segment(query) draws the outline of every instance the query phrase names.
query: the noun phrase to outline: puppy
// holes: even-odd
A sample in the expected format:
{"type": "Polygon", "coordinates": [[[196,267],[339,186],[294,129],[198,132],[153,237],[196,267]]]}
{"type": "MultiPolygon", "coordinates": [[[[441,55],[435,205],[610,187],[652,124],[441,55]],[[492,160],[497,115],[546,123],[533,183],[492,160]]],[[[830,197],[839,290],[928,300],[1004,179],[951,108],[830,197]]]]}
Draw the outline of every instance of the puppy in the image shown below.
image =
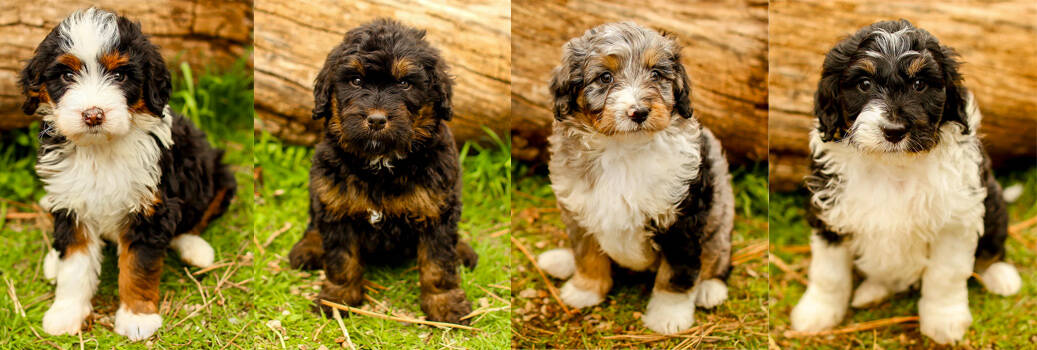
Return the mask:
{"type": "Polygon", "coordinates": [[[550,88],[554,98],[555,121],[550,139],[550,179],[573,248],[547,251],[538,258],[539,265],[557,278],[570,278],[561,289],[562,302],[579,309],[601,303],[612,285],[611,263],[633,270],[656,271],[654,290],[642,320],[646,327],[660,333],[677,333],[694,324],[694,306],[715,307],[727,298],[726,278],[730,268],[730,238],[733,222],[733,196],[726,162],[719,141],[693,117],[689,95],[691,86],[680,60],[680,48],[674,39],[630,22],[601,25],[564,45],[562,64],[554,70],[550,88]]]}
{"type": "Polygon", "coordinates": [[[93,8],[73,13],[48,34],[22,72],[19,81],[26,99],[22,111],[42,117],[37,170],[47,192],[39,203],[54,216],[54,247],[45,258],[44,271],[46,278],[56,280],[54,302],[43,318],[43,330],[53,335],[78,333],[91,310],[91,299],[98,285],[104,239],[118,244],[120,306],[115,316],[115,331],[135,341],[150,337],[163,322],[158,310],[160,274],[167,248],[175,248],[183,261],[201,268],[213,263],[213,249],[198,236],[210,221],[224,213],[237,187],[233,175],[221,161],[223,152],[212,148],[201,131],[167,105],[171,94],[170,75],[157,49],[141,31],[139,24],[107,11],[93,8]]]}
{"type": "Polygon", "coordinates": [[[302,238],[289,253],[292,268],[325,269],[327,279],[316,301],[326,313],[331,309],[318,303],[323,300],[356,306],[362,304],[364,293],[363,267],[369,263],[396,262],[416,256],[420,270],[421,308],[431,320],[455,323],[468,323],[461,318],[472,311],[457,274],[458,262],[474,269],[477,257],[471,247],[458,239],[458,225],[462,209],[460,166],[454,139],[446,122],[452,118],[451,106],[452,82],[447,73],[447,66],[436,49],[424,40],[424,32],[385,18],[350,30],[343,41],[331,51],[315,82],[313,119],[324,119],[324,136],[316,147],[310,175],[310,223],[302,238]]]}
{"type": "Polygon", "coordinates": [[[1013,266],[1003,261],[1008,218],[1001,190],[992,173],[988,157],[977,135],[981,116],[958,71],[955,52],[926,31],[902,20],[879,22],[863,28],[836,45],[826,56],[814,103],[818,126],[811,134],[812,172],[805,184],[811,192],[810,213],[812,257],[807,290],[791,314],[792,328],[802,331],[818,331],[835,326],[843,318],[847,305],[866,308],[921,281],[920,331],[938,343],[960,341],[972,320],[968,306],[967,281],[973,271],[979,273],[987,290],[1000,295],[1012,295],[1020,289],[1021,279],[1013,266]],[[852,267],[859,269],[864,279],[851,298],[852,267]]]}

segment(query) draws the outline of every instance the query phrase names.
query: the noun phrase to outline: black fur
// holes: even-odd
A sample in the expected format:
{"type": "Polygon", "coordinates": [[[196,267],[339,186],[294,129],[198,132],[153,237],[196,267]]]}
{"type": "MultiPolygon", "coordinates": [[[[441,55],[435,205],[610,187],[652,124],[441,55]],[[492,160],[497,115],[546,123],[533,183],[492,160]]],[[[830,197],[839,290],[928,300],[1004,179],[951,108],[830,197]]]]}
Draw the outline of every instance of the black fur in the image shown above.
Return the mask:
{"type": "Polygon", "coordinates": [[[989,156],[984,150],[984,154],[981,177],[987,190],[987,195],[984,201],[985,210],[984,219],[984,232],[979,241],[975,255],[977,264],[1001,261],[1005,259],[1005,242],[1008,235],[1008,223],[1009,219],[1006,202],[1003,197],[1001,187],[994,176],[991,167],[989,156]]]}
{"type": "MultiPolygon", "coordinates": [[[[826,223],[818,217],[821,209],[808,199],[807,209],[805,215],[808,223],[815,231],[817,235],[830,245],[840,245],[843,241],[844,237],[830,229],[826,223]]],[[[814,156],[811,161],[811,174],[806,177],[805,182],[807,189],[812,192],[817,192],[821,190],[830,182],[837,181],[838,174],[825,173],[823,170],[824,166],[819,160],[824,156],[823,152],[814,156]]]]}

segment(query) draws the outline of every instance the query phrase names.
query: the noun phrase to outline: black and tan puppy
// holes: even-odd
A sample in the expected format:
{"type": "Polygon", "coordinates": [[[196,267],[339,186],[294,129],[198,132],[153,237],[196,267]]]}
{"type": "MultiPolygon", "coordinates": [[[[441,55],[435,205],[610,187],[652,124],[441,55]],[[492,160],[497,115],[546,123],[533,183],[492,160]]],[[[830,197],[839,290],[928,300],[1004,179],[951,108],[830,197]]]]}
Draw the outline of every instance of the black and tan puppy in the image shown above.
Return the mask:
{"type": "Polygon", "coordinates": [[[43,318],[43,330],[53,335],[78,333],[92,308],[91,299],[98,286],[104,240],[118,244],[118,281],[120,305],[114,319],[114,331],[133,340],[147,339],[161,326],[162,318],[158,312],[160,274],[168,247],[177,250],[183,261],[202,268],[213,264],[214,250],[197,235],[210,221],[226,211],[237,183],[222,159],[223,151],[212,148],[203,133],[188,120],[173,113],[168,104],[171,92],[170,75],[158,50],[141,31],[140,25],[110,12],[93,8],[73,13],[48,34],[22,72],[19,81],[26,99],[22,111],[42,117],[37,171],[46,192],[39,204],[54,216],[53,248],[44,261],[44,276],[56,282],[54,302],[43,318]]]}
{"type": "Polygon", "coordinates": [[[416,256],[420,267],[421,307],[430,320],[460,323],[471,307],[460,284],[457,268],[462,259],[466,266],[474,267],[477,257],[470,247],[458,239],[458,225],[462,209],[460,166],[452,134],[445,122],[451,118],[451,84],[446,65],[436,49],[424,40],[425,33],[391,20],[382,19],[350,30],[342,43],[332,50],[315,82],[313,118],[326,120],[323,140],[316,147],[310,177],[310,224],[302,239],[292,249],[290,258],[293,268],[323,268],[328,277],[317,299],[356,306],[363,302],[364,265],[371,262],[396,262],[416,256]]]}

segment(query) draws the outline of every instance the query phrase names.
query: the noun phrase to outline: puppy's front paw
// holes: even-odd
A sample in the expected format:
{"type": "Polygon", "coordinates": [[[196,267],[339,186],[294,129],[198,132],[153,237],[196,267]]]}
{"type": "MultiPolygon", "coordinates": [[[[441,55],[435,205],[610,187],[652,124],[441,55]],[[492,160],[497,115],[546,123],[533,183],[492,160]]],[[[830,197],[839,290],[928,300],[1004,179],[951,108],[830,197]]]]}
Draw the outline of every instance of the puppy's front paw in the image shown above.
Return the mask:
{"type": "Polygon", "coordinates": [[[79,333],[83,322],[90,313],[92,307],[87,303],[57,301],[53,304],[43,317],[43,328],[45,332],[52,335],[75,334],[79,333]]]}
{"type": "Polygon", "coordinates": [[[681,332],[691,327],[695,323],[694,315],[695,307],[694,296],[687,294],[656,290],[652,295],[642,320],[646,328],[661,334],[672,334],[681,332]]]}
{"type": "Polygon", "coordinates": [[[43,272],[44,276],[49,282],[53,284],[57,275],[57,266],[60,259],[60,254],[54,249],[50,249],[48,253],[45,257],[43,265],[43,272]]]}
{"type": "MultiPolygon", "coordinates": [[[[358,283],[356,286],[346,286],[334,284],[330,281],[325,281],[321,290],[314,302],[315,312],[321,312],[331,318],[333,314],[332,308],[321,303],[321,300],[326,300],[334,303],[352,306],[361,306],[364,296],[364,291],[362,287],[363,282],[358,283]]],[[[343,317],[346,313],[340,312],[343,317]]]]}
{"type": "Polygon", "coordinates": [[[584,290],[571,281],[567,281],[560,290],[560,297],[564,303],[575,308],[579,309],[599,304],[604,300],[604,296],[592,290],[584,290]]]}
{"type": "Polygon", "coordinates": [[[726,284],[718,279],[710,279],[700,283],[695,289],[695,297],[696,305],[706,308],[712,308],[720,304],[727,299],[728,291],[726,284]]]}
{"type": "Polygon", "coordinates": [[[138,314],[128,310],[124,307],[120,307],[115,316],[115,332],[128,338],[132,341],[140,341],[148,338],[156,332],[161,327],[162,319],[160,315],[156,313],[146,314],[138,314]]]}
{"type": "Polygon", "coordinates": [[[890,289],[880,283],[875,282],[871,280],[865,280],[855,291],[851,304],[852,307],[857,308],[863,308],[876,305],[882,301],[891,294],[890,289]]]}
{"type": "Polygon", "coordinates": [[[823,295],[809,288],[793,310],[790,317],[793,329],[797,331],[806,332],[817,332],[832,328],[840,322],[844,316],[846,310],[845,299],[841,302],[834,297],[823,295]]]}
{"type": "Polygon", "coordinates": [[[428,317],[429,320],[459,324],[468,324],[469,320],[462,320],[463,317],[471,313],[471,305],[462,289],[456,288],[442,293],[430,294],[422,294],[421,299],[421,307],[428,317]]]}
{"type": "Polygon", "coordinates": [[[931,305],[923,300],[919,303],[920,329],[921,333],[929,337],[935,342],[939,344],[946,344],[962,340],[965,333],[972,321],[972,317],[967,305],[942,306],[931,305]]]}

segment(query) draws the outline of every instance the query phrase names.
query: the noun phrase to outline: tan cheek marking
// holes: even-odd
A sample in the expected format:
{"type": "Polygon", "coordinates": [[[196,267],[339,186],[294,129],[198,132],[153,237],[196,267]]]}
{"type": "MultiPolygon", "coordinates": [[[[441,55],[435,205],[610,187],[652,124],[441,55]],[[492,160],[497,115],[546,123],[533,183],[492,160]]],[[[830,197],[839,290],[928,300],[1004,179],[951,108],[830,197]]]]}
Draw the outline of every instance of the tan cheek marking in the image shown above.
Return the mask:
{"type": "Polygon", "coordinates": [[[129,62],[129,57],[118,52],[113,52],[111,53],[107,53],[102,56],[99,61],[106,70],[111,71],[129,62]]]}
{"type": "Polygon", "coordinates": [[[422,107],[415,118],[413,124],[413,129],[416,135],[415,139],[427,139],[431,137],[433,130],[431,129],[435,124],[436,120],[433,105],[429,104],[422,107]]]}
{"type": "Polygon", "coordinates": [[[413,67],[413,63],[409,59],[405,58],[400,58],[395,60],[392,66],[391,71],[392,75],[398,80],[404,78],[410,71],[413,67]]]}
{"type": "Polygon", "coordinates": [[[672,108],[664,103],[659,99],[654,99],[650,104],[651,111],[647,119],[643,124],[645,129],[651,131],[655,131],[662,130],[669,126],[670,122],[671,122],[672,108]]]}

